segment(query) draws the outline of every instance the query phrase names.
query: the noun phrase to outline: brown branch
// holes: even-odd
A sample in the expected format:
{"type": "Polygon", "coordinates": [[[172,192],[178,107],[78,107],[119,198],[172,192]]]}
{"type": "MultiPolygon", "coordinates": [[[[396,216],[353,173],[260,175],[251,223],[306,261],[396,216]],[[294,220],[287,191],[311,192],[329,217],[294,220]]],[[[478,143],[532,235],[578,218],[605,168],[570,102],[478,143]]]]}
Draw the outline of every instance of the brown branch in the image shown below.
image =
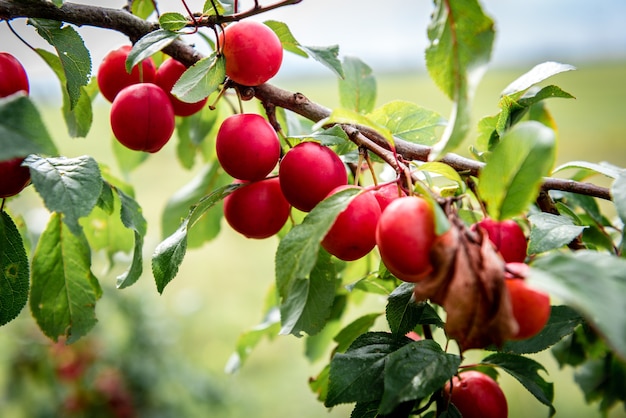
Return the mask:
{"type": "MultiPolygon", "coordinates": [[[[58,8],[50,1],[27,0],[0,0],[0,19],[5,20],[20,18],[42,18],[60,21],[78,26],[90,26],[113,30],[127,35],[133,43],[148,33],[157,29],[158,25],[139,18],[124,10],[85,5],[67,2],[58,8]]],[[[270,103],[274,105],[294,112],[316,123],[330,116],[332,110],[311,101],[302,94],[290,92],[269,84],[264,84],[253,89],[252,95],[266,104],[270,103]]],[[[571,180],[554,178],[545,178],[542,185],[542,191],[556,190],[565,191],[611,200],[610,191],[606,188],[591,184],[571,180]]],[[[395,150],[404,160],[427,161],[431,151],[430,147],[412,143],[399,139],[395,139],[395,150]]],[[[357,126],[360,135],[351,135],[351,138],[362,141],[361,135],[368,139],[364,145],[377,154],[384,158],[384,152],[390,152],[390,145],[383,136],[367,127],[357,126]]],[[[193,47],[177,39],[162,51],[189,66],[203,57],[193,47]]],[[[440,161],[449,165],[457,171],[476,176],[485,164],[480,162],[451,153],[442,157],[440,161]]],[[[302,0],[284,0],[269,6],[265,6],[265,10],[291,4],[296,4],[302,0]]],[[[247,13],[258,13],[258,7],[252,10],[227,17],[222,15],[222,19],[245,18],[247,13]]]]}

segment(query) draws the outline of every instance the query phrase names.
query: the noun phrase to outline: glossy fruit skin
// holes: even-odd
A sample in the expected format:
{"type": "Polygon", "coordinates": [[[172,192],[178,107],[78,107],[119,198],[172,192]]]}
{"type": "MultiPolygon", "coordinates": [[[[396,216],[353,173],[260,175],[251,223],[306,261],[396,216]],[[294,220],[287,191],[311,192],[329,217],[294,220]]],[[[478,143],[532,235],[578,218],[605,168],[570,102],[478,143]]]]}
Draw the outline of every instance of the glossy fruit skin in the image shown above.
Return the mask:
{"type": "Polygon", "coordinates": [[[426,200],[418,196],[407,196],[393,200],[383,211],[379,220],[376,232],[376,241],[383,263],[392,274],[403,281],[414,282],[422,280],[432,269],[429,257],[430,250],[436,238],[434,213],[431,204],[426,200]]]}
{"type": "Polygon", "coordinates": [[[297,145],[287,152],[280,163],[279,170],[280,183],[283,193],[292,206],[304,212],[309,212],[335,188],[347,184],[348,180],[346,169],[340,158],[329,148],[318,143],[307,141],[297,145]]]}
{"type": "Polygon", "coordinates": [[[276,132],[269,122],[260,115],[252,113],[231,115],[223,121],[218,131],[215,144],[217,157],[224,171],[236,179],[252,181],[264,179],[278,164],[281,151],[279,139],[276,132]]]}
{"type": "Polygon", "coordinates": [[[508,415],[508,407],[505,395],[500,387],[495,380],[483,373],[476,371],[467,371],[453,377],[452,382],[452,389],[450,389],[450,381],[444,386],[444,397],[450,400],[456,407],[464,418],[506,418],[508,415]]]}
{"type": "Polygon", "coordinates": [[[484,218],[471,228],[481,227],[487,232],[490,239],[503,258],[505,262],[524,262],[527,252],[527,242],[523,231],[519,225],[515,221],[510,219],[502,221],[497,221],[491,218],[484,218]]]}
{"type": "Polygon", "coordinates": [[[180,100],[173,95],[171,93],[172,88],[187,68],[185,65],[173,58],[168,58],[160,65],[156,72],[155,83],[163,89],[167,94],[173,106],[175,115],[184,117],[189,116],[198,112],[204,107],[207,101],[207,98],[197,102],[192,103],[188,103],[180,100]]]}
{"type": "Polygon", "coordinates": [[[142,61],[140,70],[139,66],[132,67],[131,73],[127,73],[125,65],[128,55],[132,48],[130,45],[124,45],[117,49],[110,51],[103,59],[100,65],[96,76],[99,89],[102,95],[111,103],[118,93],[127,86],[140,83],[152,83],[155,81],[156,69],[153,60],[149,58],[142,61]]]}
{"type": "Polygon", "coordinates": [[[394,182],[383,185],[373,190],[374,195],[378,201],[382,212],[392,201],[400,197],[406,196],[406,194],[403,190],[399,189],[398,184],[394,182]]]}
{"type": "Polygon", "coordinates": [[[239,181],[235,183],[247,183],[246,185],[234,191],[224,199],[224,216],[229,225],[236,231],[248,238],[261,239],[267,238],[279,232],[289,218],[290,206],[281,191],[278,177],[274,177],[250,183],[239,181]]]}
{"type": "Polygon", "coordinates": [[[25,158],[18,157],[0,162],[0,198],[10,197],[18,194],[30,183],[30,171],[28,167],[21,165],[25,158]]]}
{"type": "Polygon", "coordinates": [[[29,93],[29,82],[27,74],[21,63],[12,55],[6,52],[0,52],[0,97],[6,97],[22,90],[27,96],[29,93]]]}
{"type": "Polygon", "coordinates": [[[528,286],[524,279],[516,278],[506,278],[505,281],[510,298],[514,317],[519,325],[518,332],[511,338],[514,340],[520,340],[532,337],[539,333],[544,327],[550,318],[551,310],[550,299],[548,294],[532,288],[528,286]]]}
{"type": "Polygon", "coordinates": [[[228,77],[236,83],[248,86],[256,86],[266,82],[277,74],[282,63],[283,49],[279,38],[269,27],[260,22],[245,20],[229,25],[220,36],[219,40],[225,60],[225,70],[228,77]]]}
{"type": "MultiPolygon", "coordinates": [[[[344,261],[351,261],[359,259],[369,253],[376,245],[375,237],[376,227],[381,213],[379,203],[372,192],[366,191],[357,195],[337,217],[334,223],[321,242],[322,247],[331,254],[344,261]]],[[[329,196],[347,188],[363,189],[361,187],[346,185],[334,189],[329,196]]]]}
{"type": "Polygon", "coordinates": [[[165,92],[159,87],[151,83],[141,83],[126,87],[116,96],[111,107],[110,116],[110,121],[113,132],[118,141],[128,148],[133,150],[154,153],[160,150],[169,140],[175,128],[175,118],[172,106],[165,92]]]}

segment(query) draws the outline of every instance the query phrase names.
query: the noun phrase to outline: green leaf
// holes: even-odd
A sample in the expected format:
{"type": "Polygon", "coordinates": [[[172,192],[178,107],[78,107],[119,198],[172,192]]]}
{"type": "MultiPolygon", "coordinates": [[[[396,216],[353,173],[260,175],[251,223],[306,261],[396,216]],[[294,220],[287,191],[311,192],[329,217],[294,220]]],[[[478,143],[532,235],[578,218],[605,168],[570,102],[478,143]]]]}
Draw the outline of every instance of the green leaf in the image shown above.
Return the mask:
{"type": "Polygon", "coordinates": [[[324,327],[330,315],[337,285],[335,268],[328,253],[320,249],[316,263],[308,278],[297,278],[292,282],[287,294],[281,302],[280,310],[282,327],[280,331],[282,335],[292,334],[296,336],[301,336],[301,332],[305,332],[310,335],[315,335],[324,327]]]}
{"type": "MultiPolygon", "coordinates": [[[[62,88],[63,105],[62,109],[68,130],[69,135],[73,137],[85,137],[88,133],[91,127],[93,120],[92,101],[95,96],[95,91],[98,85],[94,82],[89,90],[85,87],[81,85],[79,97],[73,107],[67,90],[62,88]]],[[[54,54],[48,51],[41,49],[36,49],[37,52],[54,72],[62,85],[66,85],[67,81],[61,60],[54,54]]]]}
{"type": "Polygon", "coordinates": [[[290,292],[296,280],[307,278],[316,265],[320,248],[320,243],[334,222],[339,213],[344,210],[360,190],[354,188],[350,188],[334,194],[321,202],[305,217],[302,223],[297,225],[290,230],[280,242],[277,249],[275,260],[275,270],[277,287],[280,295],[285,298],[290,292]]]}
{"type": "Polygon", "coordinates": [[[294,37],[289,28],[285,23],[273,20],[263,21],[263,23],[272,29],[276,34],[280,40],[283,48],[287,51],[291,52],[302,57],[308,58],[308,53],[304,50],[302,48],[298,41],[294,37]]]}
{"type": "Polygon", "coordinates": [[[339,93],[340,103],[343,108],[359,113],[369,113],[374,109],[377,91],[375,78],[372,74],[372,69],[366,64],[359,59],[354,57],[346,57],[343,62],[344,78],[339,80],[339,93]]]}
{"type": "Polygon", "coordinates": [[[145,161],[146,161],[151,154],[147,152],[135,151],[128,148],[123,145],[114,137],[112,137],[112,150],[118,165],[124,174],[128,174],[138,167],[145,161]]]}
{"type": "Polygon", "coordinates": [[[457,0],[447,1],[437,0],[432,18],[427,31],[430,43],[426,50],[426,63],[429,74],[435,83],[453,102],[452,115],[440,141],[433,149],[433,158],[446,153],[458,147],[467,134],[471,120],[471,104],[475,90],[489,62],[494,39],[494,22],[483,13],[479,3],[475,0],[457,0]]]}
{"type": "Polygon", "coordinates": [[[613,355],[609,354],[601,358],[591,359],[580,367],[576,372],[574,378],[576,382],[580,387],[585,395],[585,400],[589,403],[600,400],[599,408],[602,412],[602,416],[607,416],[610,409],[621,401],[622,405],[626,400],[626,392],[624,389],[623,383],[626,378],[626,363],[617,358],[613,355]]]}
{"type": "Polygon", "coordinates": [[[527,357],[504,353],[495,353],[483,359],[482,363],[494,365],[504,370],[516,379],[539,401],[550,408],[550,416],[554,415],[555,410],[552,404],[554,396],[553,384],[547,381],[539,375],[539,371],[546,371],[543,365],[527,357]]]}
{"type": "Polygon", "coordinates": [[[132,3],[132,14],[142,19],[147,19],[155,10],[155,4],[153,0],[134,0],[132,3]]]}
{"type": "Polygon", "coordinates": [[[89,247],[84,236],[71,233],[59,213],[53,213],[45,230],[40,237],[32,260],[32,278],[30,296],[30,309],[40,328],[44,334],[55,341],[61,336],[67,337],[67,342],[72,343],[88,333],[96,323],[95,308],[96,301],[100,298],[102,291],[96,278],[91,271],[91,256],[89,247]]]}
{"type": "MultiPolygon", "coordinates": [[[[179,189],[169,198],[163,211],[161,222],[161,230],[164,238],[177,230],[182,220],[188,215],[190,208],[213,190],[226,185],[231,182],[231,178],[221,170],[219,164],[205,166],[190,182],[179,189]]],[[[222,202],[215,202],[216,209],[206,213],[198,220],[193,229],[189,231],[187,239],[189,247],[194,248],[217,237],[221,229],[222,212],[221,208],[222,202]]]]}
{"type": "Polygon", "coordinates": [[[84,156],[73,158],[60,157],[48,158],[31,155],[25,159],[25,164],[29,166],[31,174],[31,180],[37,191],[43,199],[46,206],[51,212],[58,212],[64,214],[63,219],[73,233],[77,236],[82,236],[82,231],[78,222],[79,218],[89,215],[98,202],[103,186],[103,182],[97,162],[91,156],[84,156]]]}
{"type": "Polygon", "coordinates": [[[403,335],[412,330],[419,324],[431,324],[443,327],[443,322],[429,304],[423,302],[417,303],[412,300],[414,283],[403,283],[390,294],[386,309],[386,315],[391,331],[395,334],[403,335]]]}
{"type": "Polygon", "coordinates": [[[562,171],[570,169],[574,169],[587,171],[591,172],[595,174],[601,174],[610,178],[616,179],[624,170],[611,165],[607,163],[594,163],[583,161],[571,161],[560,165],[554,169],[552,173],[555,174],[562,171]]]}
{"type": "Polygon", "coordinates": [[[478,189],[480,197],[486,204],[490,216],[495,219],[501,220],[513,217],[525,211],[530,204],[536,199],[543,177],[549,173],[555,159],[555,135],[553,130],[537,122],[530,121],[521,123],[515,126],[502,137],[479,176],[479,185],[478,189]]]}
{"type": "Polygon", "coordinates": [[[568,244],[583,232],[586,226],[581,226],[575,225],[571,218],[564,216],[545,213],[537,213],[528,217],[531,224],[531,228],[528,251],[529,254],[537,254],[559,248],[568,244]]]}
{"type": "Polygon", "coordinates": [[[362,316],[354,320],[340,331],[335,337],[334,339],[338,344],[334,352],[345,352],[354,341],[361,335],[369,331],[381,314],[379,313],[371,313],[362,316]]]}
{"type": "MultiPolygon", "coordinates": [[[[465,190],[465,183],[462,179],[458,172],[449,165],[441,162],[434,161],[421,164],[419,167],[419,171],[429,173],[437,174],[457,184],[455,188],[462,192],[465,190]]],[[[444,214],[444,218],[448,216],[444,214]]]]}
{"type": "Polygon", "coordinates": [[[5,211],[0,211],[0,325],[4,325],[16,318],[27,303],[29,290],[29,262],[21,235],[11,217],[5,211]]]}
{"type": "Polygon", "coordinates": [[[143,271],[143,244],[147,229],[147,223],[142,214],[142,210],[138,203],[130,196],[125,193],[117,187],[115,190],[120,198],[121,204],[120,214],[123,225],[134,233],[134,248],[132,261],[128,270],[121,275],[117,277],[117,287],[121,289],[129,286],[135,283],[139,278],[143,271]]]}
{"type": "Polygon", "coordinates": [[[387,414],[393,411],[395,407],[403,402],[425,398],[441,388],[449,380],[456,374],[461,361],[459,355],[448,354],[443,351],[437,342],[430,340],[421,340],[407,344],[390,354],[384,372],[384,392],[380,404],[380,413],[387,414]]]}
{"type": "Polygon", "coordinates": [[[73,109],[78,102],[81,95],[81,87],[85,86],[89,83],[91,71],[91,59],[89,51],[85,46],[80,34],[72,27],[68,25],[61,27],[62,23],[57,21],[42,19],[29,19],[28,22],[36,28],[39,35],[55,48],[62,65],[65,74],[66,86],[70,102],[70,109],[73,109]]]}
{"type": "Polygon", "coordinates": [[[37,109],[29,97],[22,95],[12,95],[12,96],[0,99],[0,160],[6,160],[17,157],[25,157],[30,154],[57,155],[58,151],[48,132],[46,127],[37,109]]]}
{"type": "Polygon", "coordinates": [[[158,292],[162,293],[165,287],[176,275],[186,253],[188,234],[189,230],[194,227],[206,212],[233,191],[242,186],[241,184],[231,184],[219,188],[203,198],[196,204],[191,207],[187,216],[181,223],[178,229],[171,234],[157,246],[154,252],[152,260],[152,270],[156,283],[158,292]]]}
{"type": "Polygon", "coordinates": [[[218,89],[219,85],[225,80],[225,60],[222,54],[218,56],[213,54],[209,56],[201,59],[186,70],[172,88],[172,94],[183,101],[192,103],[202,100],[218,89]]]}
{"type": "Polygon", "coordinates": [[[394,136],[410,142],[429,146],[434,144],[438,138],[436,130],[441,126],[445,126],[446,122],[438,113],[424,108],[410,102],[397,100],[388,103],[376,109],[368,115],[371,120],[378,124],[387,128],[394,136]]]}
{"type": "Polygon", "coordinates": [[[345,353],[336,353],[330,362],[329,390],[325,402],[325,407],[331,407],[342,403],[365,402],[378,400],[382,397],[384,388],[384,374],[385,366],[390,355],[392,353],[412,340],[405,337],[399,338],[389,333],[377,332],[370,332],[357,338],[345,353]]]}
{"type": "Polygon", "coordinates": [[[130,73],[133,67],[139,64],[143,61],[172,43],[178,36],[178,34],[169,30],[162,29],[158,29],[145,35],[136,42],[129,53],[125,63],[127,72],[130,73]]]}
{"type": "Polygon", "coordinates": [[[552,306],[551,315],[549,321],[540,333],[526,340],[514,341],[507,341],[503,346],[501,351],[516,354],[532,354],[537,353],[551,347],[560,341],[564,337],[573,333],[577,326],[583,323],[582,317],[575,311],[567,306],[552,306]]]}
{"type": "Polygon", "coordinates": [[[197,153],[202,151],[202,147],[208,145],[204,143],[209,141],[207,140],[212,130],[217,127],[218,117],[220,112],[216,110],[211,110],[207,105],[200,111],[187,117],[182,117],[177,119],[176,130],[179,141],[177,148],[177,156],[183,167],[189,169],[193,167],[197,153]]]}
{"type": "Polygon", "coordinates": [[[626,358],[626,306],[623,302],[623,296],[626,292],[626,260],[604,253],[586,250],[581,250],[574,253],[558,253],[554,252],[533,261],[530,275],[527,279],[530,284],[546,291],[575,309],[602,334],[610,347],[623,358],[626,358]]]}
{"type": "Polygon", "coordinates": [[[622,223],[626,224],[626,171],[622,171],[619,175],[614,181],[611,186],[611,195],[613,199],[617,213],[622,223]]]}
{"type": "Polygon", "coordinates": [[[289,136],[290,140],[304,141],[305,140],[313,140],[319,142],[323,145],[328,146],[343,145],[350,141],[347,135],[343,129],[338,125],[333,125],[331,128],[325,129],[313,132],[313,133],[300,136],[289,136]]]}
{"type": "Polygon", "coordinates": [[[163,30],[174,32],[182,29],[186,27],[189,22],[185,16],[180,13],[174,12],[167,12],[162,14],[159,18],[159,24],[163,30]]]}
{"type": "Polygon", "coordinates": [[[339,46],[335,45],[325,47],[307,46],[301,46],[303,50],[307,52],[311,57],[325,66],[341,78],[344,78],[344,70],[341,62],[338,58],[339,52],[339,46]]]}
{"type": "Polygon", "coordinates": [[[203,14],[210,15],[214,15],[218,14],[223,15],[232,13],[232,5],[233,1],[231,0],[225,2],[221,2],[218,0],[206,0],[203,7],[203,14]]]}
{"type": "Polygon", "coordinates": [[[551,98],[575,98],[570,93],[563,91],[559,86],[550,85],[539,89],[539,87],[536,91],[530,90],[525,95],[520,98],[518,103],[525,107],[529,108],[534,105],[546,99],[551,98]]]}
{"type": "Polygon", "coordinates": [[[371,129],[377,132],[381,135],[391,144],[395,142],[391,131],[384,126],[378,124],[368,117],[370,116],[363,115],[352,110],[341,108],[337,108],[332,111],[329,117],[318,123],[318,125],[343,124],[354,124],[363,126],[371,129]]]}
{"type": "Polygon", "coordinates": [[[506,96],[515,95],[525,91],[534,85],[562,72],[575,70],[576,68],[570,65],[556,62],[545,62],[535,66],[529,71],[521,76],[510,84],[502,91],[501,95],[506,96]]]}

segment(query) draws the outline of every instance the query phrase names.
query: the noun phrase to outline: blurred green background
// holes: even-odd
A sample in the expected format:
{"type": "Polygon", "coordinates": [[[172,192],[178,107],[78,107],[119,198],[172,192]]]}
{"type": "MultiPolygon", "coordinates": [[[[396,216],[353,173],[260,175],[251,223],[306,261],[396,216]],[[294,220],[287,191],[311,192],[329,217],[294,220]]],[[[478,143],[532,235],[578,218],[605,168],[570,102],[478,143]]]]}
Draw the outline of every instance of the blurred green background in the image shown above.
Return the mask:
{"type": "MultiPolygon", "coordinates": [[[[73,346],[54,345],[40,334],[26,307],[19,318],[0,330],[0,415],[13,417],[102,416],[179,417],[348,417],[351,405],[327,411],[308,388],[308,378],[316,375],[326,363],[307,363],[302,339],[284,335],[260,344],[239,372],[230,376],[223,371],[240,333],[261,322],[264,298],[273,280],[273,257],[278,240],[250,241],[232,232],[225,224],[219,238],[199,249],[189,251],[175,280],[159,296],[150,271],[149,256],[161,239],[159,228],[161,212],[168,198],[195,175],[200,167],[187,172],[176,162],[174,140],[129,176],[150,227],[145,245],[146,271],[138,283],[122,291],[114,289],[115,277],[126,267],[124,258],[109,272],[98,254],[94,254],[94,273],[100,278],[105,292],[97,307],[99,322],[91,334],[73,346]],[[81,403],[94,407],[81,414],[71,415],[71,410],[80,410],[81,403]],[[129,395],[137,407],[135,416],[128,408],[129,395]],[[72,371],[72,364],[84,367],[72,371]]],[[[559,128],[558,164],[569,160],[604,161],[626,167],[626,109],[622,103],[626,94],[626,62],[590,63],[548,80],[575,96],[576,100],[553,99],[548,104],[559,128]]],[[[48,104],[39,107],[63,156],[92,155],[118,172],[111,150],[111,134],[108,122],[108,105],[97,99],[93,129],[86,139],[69,139],[56,105],[48,104]]],[[[450,104],[423,72],[375,73],[378,83],[378,105],[397,99],[408,100],[448,116],[450,104]]],[[[554,382],[557,417],[597,417],[596,405],[586,406],[582,393],[572,381],[572,369],[560,370],[547,352],[535,357],[548,367],[547,379],[554,382]]],[[[499,91],[530,68],[500,69],[487,72],[476,94],[474,119],[496,113],[499,91]]],[[[305,94],[308,98],[332,108],[338,104],[336,81],[331,76],[301,78],[283,77],[275,82],[278,86],[305,94]]],[[[547,416],[549,411],[509,376],[501,377],[513,417],[547,416]]],[[[7,204],[12,211],[22,214],[33,230],[42,229],[47,214],[34,190],[29,190],[7,204]]],[[[384,310],[385,300],[368,296],[367,309],[384,310]]],[[[614,418],[626,416],[621,406],[609,415],[614,418]]]]}

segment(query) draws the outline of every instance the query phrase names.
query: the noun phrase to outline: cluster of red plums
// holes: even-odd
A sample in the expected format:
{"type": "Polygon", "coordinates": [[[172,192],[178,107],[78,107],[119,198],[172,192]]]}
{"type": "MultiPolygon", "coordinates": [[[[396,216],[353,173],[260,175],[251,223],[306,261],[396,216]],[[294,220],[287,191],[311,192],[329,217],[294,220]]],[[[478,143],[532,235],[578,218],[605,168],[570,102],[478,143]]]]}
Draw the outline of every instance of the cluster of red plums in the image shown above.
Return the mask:
{"type": "MultiPolygon", "coordinates": [[[[28,95],[30,91],[29,79],[23,65],[12,54],[5,52],[0,52],[0,98],[11,96],[15,94],[20,93],[28,95]]],[[[30,183],[30,172],[28,167],[22,166],[23,161],[26,156],[22,156],[0,161],[0,199],[10,197],[18,194],[30,183]]]]}

